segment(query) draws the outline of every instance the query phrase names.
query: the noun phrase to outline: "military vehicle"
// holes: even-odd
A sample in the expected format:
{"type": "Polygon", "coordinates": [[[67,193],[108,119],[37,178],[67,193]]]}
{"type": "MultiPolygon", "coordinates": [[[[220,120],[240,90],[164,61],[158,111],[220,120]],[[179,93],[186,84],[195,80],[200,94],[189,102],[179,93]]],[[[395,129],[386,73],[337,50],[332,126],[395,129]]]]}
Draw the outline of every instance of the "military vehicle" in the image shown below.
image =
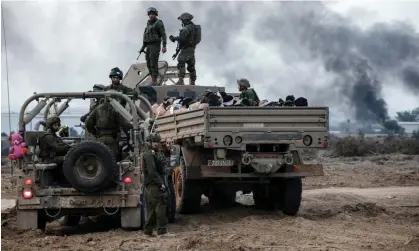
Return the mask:
{"type": "MultiPolygon", "coordinates": [[[[81,216],[105,215],[120,219],[121,227],[127,229],[139,229],[144,223],[146,215],[145,200],[142,184],[143,178],[140,153],[145,145],[144,138],[148,136],[150,119],[147,114],[134,104],[130,97],[116,92],[78,92],[74,93],[45,93],[35,94],[24,102],[19,114],[19,127],[24,136],[24,140],[29,150],[29,154],[23,159],[14,161],[13,165],[17,167],[17,216],[19,229],[44,229],[46,223],[65,216],[63,224],[73,226],[79,223],[81,216]],[[120,142],[127,146],[120,161],[117,162],[110,149],[102,143],[86,138],[64,138],[63,140],[73,145],[65,157],[63,166],[59,167],[56,163],[51,163],[38,159],[40,139],[46,134],[45,130],[39,130],[39,124],[36,131],[26,131],[25,126],[46,107],[44,118],[48,117],[49,108],[61,99],[69,99],[55,113],[59,116],[67,107],[71,99],[100,98],[110,98],[112,106],[134,125],[127,138],[121,138],[120,142]],[[125,99],[133,112],[129,113],[114,99],[125,99]],[[27,106],[36,99],[38,103],[30,112],[26,113],[27,106]]],[[[138,98],[151,109],[151,106],[144,97],[138,98]]],[[[173,222],[174,213],[168,212],[173,222]]]]}
{"type": "MultiPolygon", "coordinates": [[[[233,206],[236,198],[236,191],[241,190],[246,193],[252,191],[256,207],[264,209],[279,209],[289,215],[295,215],[300,207],[302,192],[302,177],[323,176],[323,166],[319,164],[304,164],[299,149],[304,148],[328,148],[329,112],[328,107],[209,107],[156,118],[157,131],[172,148],[171,165],[175,166],[172,175],[176,197],[176,208],[179,213],[195,213],[200,209],[201,195],[206,195],[209,199],[210,204],[225,207],[233,206]]],[[[159,61],[159,69],[158,86],[152,87],[157,97],[152,98],[146,87],[151,81],[145,64],[137,63],[131,65],[123,80],[124,85],[141,90],[143,95],[154,102],[162,102],[165,97],[185,97],[195,98],[200,96],[208,89],[214,92],[225,91],[225,87],[210,86],[168,85],[167,82],[175,83],[177,69],[168,65],[166,61],[159,61]]]]}

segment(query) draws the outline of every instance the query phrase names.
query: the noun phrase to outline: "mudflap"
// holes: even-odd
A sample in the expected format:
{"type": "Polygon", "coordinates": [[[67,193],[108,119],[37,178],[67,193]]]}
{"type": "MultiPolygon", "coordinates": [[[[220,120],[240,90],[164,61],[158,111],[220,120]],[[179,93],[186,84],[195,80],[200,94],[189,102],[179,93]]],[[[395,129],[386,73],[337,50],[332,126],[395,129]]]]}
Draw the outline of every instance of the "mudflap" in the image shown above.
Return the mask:
{"type": "Polygon", "coordinates": [[[140,208],[136,207],[131,207],[133,208],[122,208],[121,211],[121,228],[127,230],[138,230],[141,228],[142,224],[142,211],[140,206],[140,208]]]}
{"type": "Polygon", "coordinates": [[[17,210],[17,220],[18,228],[23,230],[36,229],[40,229],[44,232],[46,225],[46,219],[45,215],[42,210],[17,210]]]}

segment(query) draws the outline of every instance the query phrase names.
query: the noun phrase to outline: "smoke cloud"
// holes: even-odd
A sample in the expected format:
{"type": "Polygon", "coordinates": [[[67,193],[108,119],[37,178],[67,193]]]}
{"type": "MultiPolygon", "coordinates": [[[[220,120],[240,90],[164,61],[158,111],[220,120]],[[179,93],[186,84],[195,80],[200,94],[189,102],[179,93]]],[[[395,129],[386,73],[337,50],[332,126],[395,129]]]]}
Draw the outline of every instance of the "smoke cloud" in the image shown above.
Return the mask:
{"type": "MultiPolygon", "coordinates": [[[[159,17],[164,21],[167,35],[177,34],[181,26],[177,18],[183,11],[194,14],[194,22],[201,25],[203,30],[203,40],[198,46],[196,55],[198,79],[197,84],[226,86],[229,91],[236,91],[236,78],[248,78],[260,97],[276,100],[290,94],[307,97],[310,105],[326,105],[331,107],[332,116],[340,111],[359,121],[390,124],[389,105],[385,100],[384,89],[397,87],[406,91],[406,99],[419,94],[419,44],[418,31],[411,24],[391,21],[360,28],[351,17],[341,15],[320,2],[120,2],[61,2],[47,3],[25,2],[7,2],[2,4],[4,10],[9,61],[12,104],[13,110],[18,110],[23,100],[35,91],[73,91],[88,90],[95,84],[108,84],[108,71],[115,65],[126,71],[136,57],[142,41],[142,34],[147,20],[146,9],[152,5],[159,10],[159,17]]],[[[175,65],[171,58],[176,45],[168,40],[168,52],[159,58],[175,65]]],[[[2,111],[6,106],[5,69],[2,65],[2,111]]],[[[400,108],[400,104],[389,104],[394,109],[411,109],[419,105],[418,101],[410,107],[400,108]]],[[[2,61],[4,66],[4,40],[2,36],[2,61]]]]}

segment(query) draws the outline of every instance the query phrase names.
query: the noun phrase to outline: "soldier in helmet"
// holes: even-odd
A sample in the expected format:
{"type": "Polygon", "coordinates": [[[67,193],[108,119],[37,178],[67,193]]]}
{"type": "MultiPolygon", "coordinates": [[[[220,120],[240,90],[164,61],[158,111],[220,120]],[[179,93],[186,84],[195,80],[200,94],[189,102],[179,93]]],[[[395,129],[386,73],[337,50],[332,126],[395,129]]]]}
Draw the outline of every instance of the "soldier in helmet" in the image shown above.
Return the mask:
{"type": "MultiPolygon", "coordinates": [[[[138,95],[138,93],[134,90],[122,84],[121,81],[123,77],[123,72],[117,67],[113,67],[115,68],[112,68],[109,74],[109,78],[111,79],[111,85],[105,87],[103,90],[104,91],[114,90],[122,93],[128,95],[133,95],[135,99],[138,95]]],[[[126,103],[127,102],[123,99],[119,100],[120,104],[125,107],[126,103]]]]}
{"type": "Polygon", "coordinates": [[[186,72],[185,66],[187,63],[187,69],[190,74],[190,85],[195,85],[196,78],[195,59],[195,50],[196,46],[200,41],[200,26],[196,25],[192,22],[193,16],[189,13],[182,13],[178,18],[182,23],[182,28],[180,32],[179,36],[175,37],[171,35],[169,38],[172,42],[178,41],[179,43],[180,52],[178,56],[178,63],[177,67],[179,71],[178,75],[179,79],[176,85],[184,85],[184,79],[186,72]],[[199,34],[199,36],[195,35],[199,34]]]}
{"type": "Polygon", "coordinates": [[[109,147],[112,151],[116,159],[119,155],[119,144],[117,139],[118,133],[121,128],[125,131],[132,129],[132,125],[127,121],[114,109],[110,103],[108,98],[105,98],[100,101],[100,104],[96,107],[88,117],[85,123],[86,130],[97,138],[98,141],[103,143],[109,147]]]}
{"type": "Polygon", "coordinates": [[[157,134],[150,134],[147,140],[151,143],[150,148],[143,154],[144,164],[144,174],[145,178],[144,183],[147,195],[147,217],[144,229],[144,234],[152,236],[154,229],[157,229],[157,235],[167,234],[168,219],[166,214],[167,202],[168,197],[166,188],[164,184],[164,164],[158,152],[161,147],[161,137],[157,134]]]}
{"type": "Polygon", "coordinates": [[[53,116],[48,118],[46,122],[46,126],[47,130],[45,135],[39,140],[39,144],[40,150],[39,157],[42,161],[47,162],[54,162],[59,166],[63,164],[64,158],[68,151],[71,147],[70,145],[65,143],[57,134],[59,130],[61,125],[61,121],[59,117],[53,116]]]}
{"type": "MultiPolygon", "coordinates": [[[[85,122],[87,118],[93,110],[93,109],[99,105],[99,99],[94,99],[94,102],[91,106],[88,113],[87,113],[80,118],[80,121],[84,123],[85,122]]],[[[93,92],[99,92],[104,91],[105,87],[104,85],[94,85],[93,88],[93,92]]]]}
{"type": "Polygon", "coordinates": [[[163,21],[157,18],[158,12],[156,8],[150,7],[147,11],[147,15],[149,16],[149,20],[147,21],[147,25],[144,31],[143,40],[143,45],[142,50],[147,49],[145,55],[146,60],[148,69],[152,79],[152,85],[157,85],[158,65],[161,43],[163,47],[161,50],[164,53],[166,53],[167,38],[163,21]]]}
{"type": "Polygon", "coordinates": [[[250,106],[258,106],[260,101],[258,96],[254,89],[252,88],[250,88],[250,84],[248,80],[243,78],[242,79],[238,79],[237,82],[239,91],[241,92],[239,97],[242,99],[244,104],[250,106]]]}

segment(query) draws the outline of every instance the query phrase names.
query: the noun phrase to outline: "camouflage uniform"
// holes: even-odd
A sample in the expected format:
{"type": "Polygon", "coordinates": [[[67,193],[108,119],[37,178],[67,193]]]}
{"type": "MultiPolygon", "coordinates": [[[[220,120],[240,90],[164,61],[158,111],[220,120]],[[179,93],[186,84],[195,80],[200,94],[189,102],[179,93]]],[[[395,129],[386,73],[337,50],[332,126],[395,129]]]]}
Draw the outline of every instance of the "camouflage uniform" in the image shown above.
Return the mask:
{"type": "Polygon", "coordinates": [[[128,122],[117,112],[114,109],[107,99],[99,105],[94,109],[87,119],[85,125],[87,131],[95,136],[99,142],[101,142],[109,147],[112,151],[116,159],[118,157],[119,149],[119,145],[117,139],[118,132],[119,132],[121,127],[125,130],[132,129],[132,125],[128,122]]]}
{"type": "Polygon", "coordinates": [[[60,166],[63,165],[64,157],[68,151],[71,147],[71,146],[63,142],[61,138],[56,135],[60,125],[60,118],[54,116],[47,119],[46,124],[47,130],[45,135],[40,139],[39,144],[40,150],[39,157],[42,161],[47,162],[53,162],[60,166]],[[57,127],[53,126],[57,124],[57,127]]]}
{"type": "MultiPolygon", "coordinates": [[[[99,105],[99,103],[98,99],[96,99],[94,104],[90,107],[89,112],[84,115],[80,118],[80,121],[84,123],[85,122],[87,118],[93,110],[95,108],[99,105]]],[[[104,91],[105,87],[104,85],[94,85],[93,88],[93,92],[99,92],[104,91]]]]}
{"type": "MultiPolygon", "coordinates": [[[[154,229],[157,228],[157,234],[163,234],[167,233],[168,218],[167,217],[166,212],[168,201],[167,191],[162,189],[164,182],[164,164],[161,159],[162,158],[161,154],[155,152],[154,150],[149,149],[143,154],[144,164],[144,175],[145,177],[144,184],[147,194],[147,217],[144,229],[144,234],[151,235],[154,229]]],[[[150,135],[149,140],[153,142],[160,142],[161,138],[157,135],[150,135]]]]}
{"type": "MultiPolygon", "coordinates": [[[[138,93],[134,90],[133,89],[126,86],[119,82],[117,83],[112,83],[111,85],[104,87],[103,91],[115,90],[116,91],[126,95],[133,95],[135,99],[138,95],[138,93]]],[[[120,80],[122,80],[123,76],[123,74],[121,70],[118,67],[112,68],[108,78],[111,78],[115,76],[119,77],[120,80]]],[[[118,100],[122,106],[126,107],[126,103],[125,99],[119,99],[118,97],[118,100]]]]}
{"type": "MultiPolygon", "coordinates": [[[[143,38],[143,48],[147,48],[146,52],[145,57],[147,63],[147,67],[150,74],[152,78],[152,82],[155,84],[157,80],[158,72],[158,64],[161,46],[161,42],[163,44],[163,48],[166,48],[167,43],[167,39],[164,24],[160,19],[154,18],[156,19],[148,20],[147,25],[144,31],[143,38]]],[[[158,11],[152,7],[147,10],[147,15],[154,14],[158,17],[158,11]]]]}
{"type": "Polygon", "coordinates": [[[178,63],[177,67],[179,71],[178,75],[179,79],[176,85],[184,85],[184,79],[186,72],[185,65],[188,65],[187,69],[190,74],[190,85],[195,85],[195,81],[197,77],[196,73],[195,64],[195,51],[196,45],[194,41],[193,41],[195,29],[195,24],[191,21],[194,17],[188,13],[184,13],[177,18],[182,21],[182,28],[178,37],[170,36],[171,42],[178,41],[181,50],[178,56],[178,63]]]}
{"type": "Polygon", "coordinates": [[[239,91],[241,91],[239,98],[242,99],[244,104],[250,106],[259,106],[259,102],[260,102],[259,98],[257,94],[254,90],[255,89],[250,88],[250,84],[248,80],[246,79],[240,79],[236,81],[239,87],[239,91]]]}

